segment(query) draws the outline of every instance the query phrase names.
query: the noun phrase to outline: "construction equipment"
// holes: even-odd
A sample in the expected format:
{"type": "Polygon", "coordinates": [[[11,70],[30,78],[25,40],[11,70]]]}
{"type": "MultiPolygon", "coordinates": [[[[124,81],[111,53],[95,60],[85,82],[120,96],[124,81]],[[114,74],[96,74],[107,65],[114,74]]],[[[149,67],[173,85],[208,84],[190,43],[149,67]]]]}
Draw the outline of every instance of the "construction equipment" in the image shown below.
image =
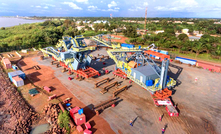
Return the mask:
{"type": "Polygon", "coordinates": [[[113,93],[113,97],[114,97],[123,91],[128,89],[128,87],[127,86],[123,86],[123,87],[116,89],[113,93]]]}
{"type": "Polygon", "coordinates": [[[102,35],[98,35],[91,38],[93,39],[101,44],[106,46],[112,48],[107,51],[108,55],[113,59],[116,64],[116,66],[113,73],[114,75],[123,78],[129,78],[131,82],[132,81],[139,85],[143,88],[151,93],[153,97],[154,103],[157,105],[161,105],[160,103],[164,102],[168,102],[168,98],[173,93],[167,88],[170,88],[176,85],[176,81],[172,78],[167,75],[169,63],[170,56],[165,54],[154,51],[151,50],[156,47],[154,46],[156,45],[152,44],[144,49],[147,49],[145,50],[141,50],[141,47],[136,48],[134,45],[126,44],[118,44],[118,46],[117,46],[110,42],[108,42],[102,39],[102,35]],[[158,57],[162,62],[161,66],[159,66],[155,63],[153,59],[154,57],[158,57]]]}
{"type": "MultiPolygon", "coordinates": [[[[150,50],[144,51],[139,48],[137,48],[133,45],[127,44],[123,44],[116,47],[110,42],[107,42],[101,39],[102,35],[98,35],[91,38],[106,46],[113,48],[114,49],[109,49],[107,52],[109,56],[113,59],[116,64],[115,71],[112,73],[116,76],[123,78],[127,77],[128,78],[142,87],[153,94],[156,92],[166,88],[167,87],[171,87],[175,85],[176,83],[173,78],[168,77],[167,74],[169,62],[169,58],[170,58],[168,55],[159,53],[160,52],[155,52],[150,50]],[[152,59],[151,55],[156,55],[160,57],[162,60],[162,65],[160,68],[152,59]],[[127,46],[123,48],[120,47],[123,46],[127,46]]],[[[155,47],[151,44],[150,48],[151,47],[155,47]]]]}
{"type": "Polygon", "coordinates": [[[119,69],[115,69],[112,73],[115,75],[113,76],[119,77],[125,79],[127,79],[127,74],[118,68],[119,69]]]}
{"type": "Polygon", "coordinates": [[[47,101],[49,101],[53,99],[57,98],[57,95],[55,94],[51,96],[50,95],[47,101]]]}
{"type": "Polygon", "coordinates": [[[90,67],[90,62],[91,64],[92,59],[87,53],[87,52],[95,49],[95,47],[88,47],[84,41],[84,40],[83,36],[77,36],[74,38],[66,36],[61,40],[60,39],[57,45],[56,44],[57,49],[53,48],[54,47],[47,47],[43,49],[40,49],[43,53],[45,57],[53,57],[51,58],[55,61],[58,61],[60,65],[61,66],[67,70],[68,70],[74,73],[80,77],[85,78],[93,77],[94,76],[99,75],[99,72],[96,70],[90,67]]]}
{"type": "Polygon", "coordinates": [[[99,111],[102,110],[103,110],[108,107],[113,106],[114,106],[118,98],[114,97],[114,98],[109,99],[98,104],[93,107],[93,111],[94,109],[96,113],[96,115],[99,115],[99,111]]]}
{"type": "Polygon", "coordinates": [[[104,87],[103,88],[103,89],[99,92],[103,94],[107,92],[108,92],[109,89],[115,86],[119,86],[119,83],[116,81],[113,82],[104,87]]]}
{"type": "Polygon", "coordinates": [[[37,65],[33,66],[35,68],[33,69],[39,70],[41,68],[37,65]]]}
{"type": "Polygon", "coordinates": [[[71,98],[67,98],[62,102],[65,104],[70,102],[71,100],[71,98]]]}
{"type": "Polygon", "coordinates": [[[101,85],[105,83],[109,83],[110,79],[111,78],[105,78],[95,83],[95,88],[96,88],[101,85]]]}
{"type": "Polygon", "coordinates": [[[167,105],[166,108],[165,108],[169,115],[170,116],[177,116],[178,118],[179,114],[175,106],[171,105],[167,105]]]}

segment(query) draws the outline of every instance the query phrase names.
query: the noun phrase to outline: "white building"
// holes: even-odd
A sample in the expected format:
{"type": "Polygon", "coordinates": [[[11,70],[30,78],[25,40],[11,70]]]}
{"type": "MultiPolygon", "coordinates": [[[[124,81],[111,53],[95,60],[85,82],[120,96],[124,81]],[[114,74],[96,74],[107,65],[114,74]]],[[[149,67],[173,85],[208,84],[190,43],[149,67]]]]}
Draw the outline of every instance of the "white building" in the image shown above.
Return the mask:
{"type": "Polygon", "coordinates": [[[189,30],[190,29],[182,29],[182,33],[189,35],[189,32],[188,34],[189,30]]]}
{"type": "Polygon", "coordinates": [[[105,21],[101,20],[97,20],[92,23],[105,23],[103,24],[108,23],[110,23],[108,21],[104,20],[105,21]]]}
{"type": "Polygon", "coordinates": [[[157,30],[156,29],[155,34],[162,33],[165,31],[163,30],[157,30]]]}
{"type": "Polygon", "coordinates": [[[86,27],[84,26],[77,26],[77,29],[80,30],[86,27]]]}

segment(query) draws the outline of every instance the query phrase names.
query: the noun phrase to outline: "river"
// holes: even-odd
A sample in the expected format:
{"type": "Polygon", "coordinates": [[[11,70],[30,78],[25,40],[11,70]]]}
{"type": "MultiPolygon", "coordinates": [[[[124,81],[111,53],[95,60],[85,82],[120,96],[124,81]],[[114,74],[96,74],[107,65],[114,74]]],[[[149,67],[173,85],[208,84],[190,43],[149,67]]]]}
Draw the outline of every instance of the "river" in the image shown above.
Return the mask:
{"type": "Polygon", "coordinates": [[[15,18],[11,17],[0,17],[0,28],[3,27],[9,27],[18,25],[23,24],[30,23],[43,22],[46,20],[31,20],[19,18],[13,17],[15,18]]]}

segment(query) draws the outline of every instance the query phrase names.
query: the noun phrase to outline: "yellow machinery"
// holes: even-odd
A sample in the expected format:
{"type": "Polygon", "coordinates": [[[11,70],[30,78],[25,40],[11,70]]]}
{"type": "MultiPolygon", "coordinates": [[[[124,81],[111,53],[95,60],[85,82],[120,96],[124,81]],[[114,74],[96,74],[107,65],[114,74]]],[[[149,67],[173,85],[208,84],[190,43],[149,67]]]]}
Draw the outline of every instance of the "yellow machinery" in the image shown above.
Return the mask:
{"type": "MultiPolygon", "coordinates": [[[[155,62],[153,61],[149,55],[145,55],[144,51],[138,48],[134,47],[134,45],[126,44],[129,48],[122,48],[121,45],[114,45],[114,43],[108,42],[107,41],[102,39],[102,34],[100,37],[99,35],[97,36],[92,37],[92,39],[108,47],[112,48],[107,51],[108,55],[113,59],[116,64],[115,72],[119,69],[123,71],[129,79],[133,81],[139,85],[153,94],[157,91],[161,90],[167,87],[172,87],[176,85],[176,81],[172,78],[168,78],[167,73],[169,62],[169,60],[162,61],[162,67],[157,66],[155,62]],[[147,68],[151,70],[152,74],[145,73],[148,71],[142,70],[142,68],[147,68]],[[148,80],[153,80],[153,85],[148,85],[146,81],[148,81],[148,80]],[[135,71],[141,71],[137,73],[135,76],[135,71]],[[135,65],[134,66],[130,65],[133,62],[135,65]],[[152,75],[150,79],[148,75],[152,75]],[[147,78],[145,79],[144,77],[148,77],[148,79],[147,78]]],[[[154,47],[152,43],[150,47],[154,47]]]]}

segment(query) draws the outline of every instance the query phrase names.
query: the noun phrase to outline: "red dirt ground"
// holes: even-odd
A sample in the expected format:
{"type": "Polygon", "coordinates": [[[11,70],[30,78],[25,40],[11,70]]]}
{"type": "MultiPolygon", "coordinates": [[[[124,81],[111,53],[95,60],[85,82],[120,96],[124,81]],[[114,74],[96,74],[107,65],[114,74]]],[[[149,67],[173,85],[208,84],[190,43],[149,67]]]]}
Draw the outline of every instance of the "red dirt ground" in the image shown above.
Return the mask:
{"type": "MultiPolygon", "coordinates": [[[[118,38],[122,38],[120,39],[111,39],[112,42],[127,43],[124,41],[128,39],[129,38],[125,37],[118,35],[111,35],[111,37],[118,38]]],[[[108,41],[108,40],[107,36],[104,36],[105,40],[108,41]]]]}
{"type": "MultiPolygon", "coordinates": [[[[51,91],[50,95],[56,94],[58,97],[58,99],[63,100],[69,97],[70,98],[72,98],[71,103],[73,107],[76,106],[80,106],[78,107],[84,108],[84,113],[86,114],[86,118],[91,124],[93,133],[101,134],[99,133],[106,134],[112,134],[114,133],[110,127],[110,126],[104,119],[99,116],[96,116],[95,113],[88,108],[79,100],[71,94],[72,93],[68,91],[54,75],[54,71],[49,67],[41,65],[38,66],[42,69],[38,70],[36,70],[32,68],[35,64],[36,65],[38,64],[31,59],[34,57],[27,57],[29,58],[25,58],[21,61],[20,62],[22,70],[26,73],[27,77],[33,81],[35,85],[40,86],[38,87],[46,86],[50,87],[51,86],[53,87],[52,92],[51,91]]],[[[76,133],[76,132],[77,131],[73,132],[76,133]]]]}

